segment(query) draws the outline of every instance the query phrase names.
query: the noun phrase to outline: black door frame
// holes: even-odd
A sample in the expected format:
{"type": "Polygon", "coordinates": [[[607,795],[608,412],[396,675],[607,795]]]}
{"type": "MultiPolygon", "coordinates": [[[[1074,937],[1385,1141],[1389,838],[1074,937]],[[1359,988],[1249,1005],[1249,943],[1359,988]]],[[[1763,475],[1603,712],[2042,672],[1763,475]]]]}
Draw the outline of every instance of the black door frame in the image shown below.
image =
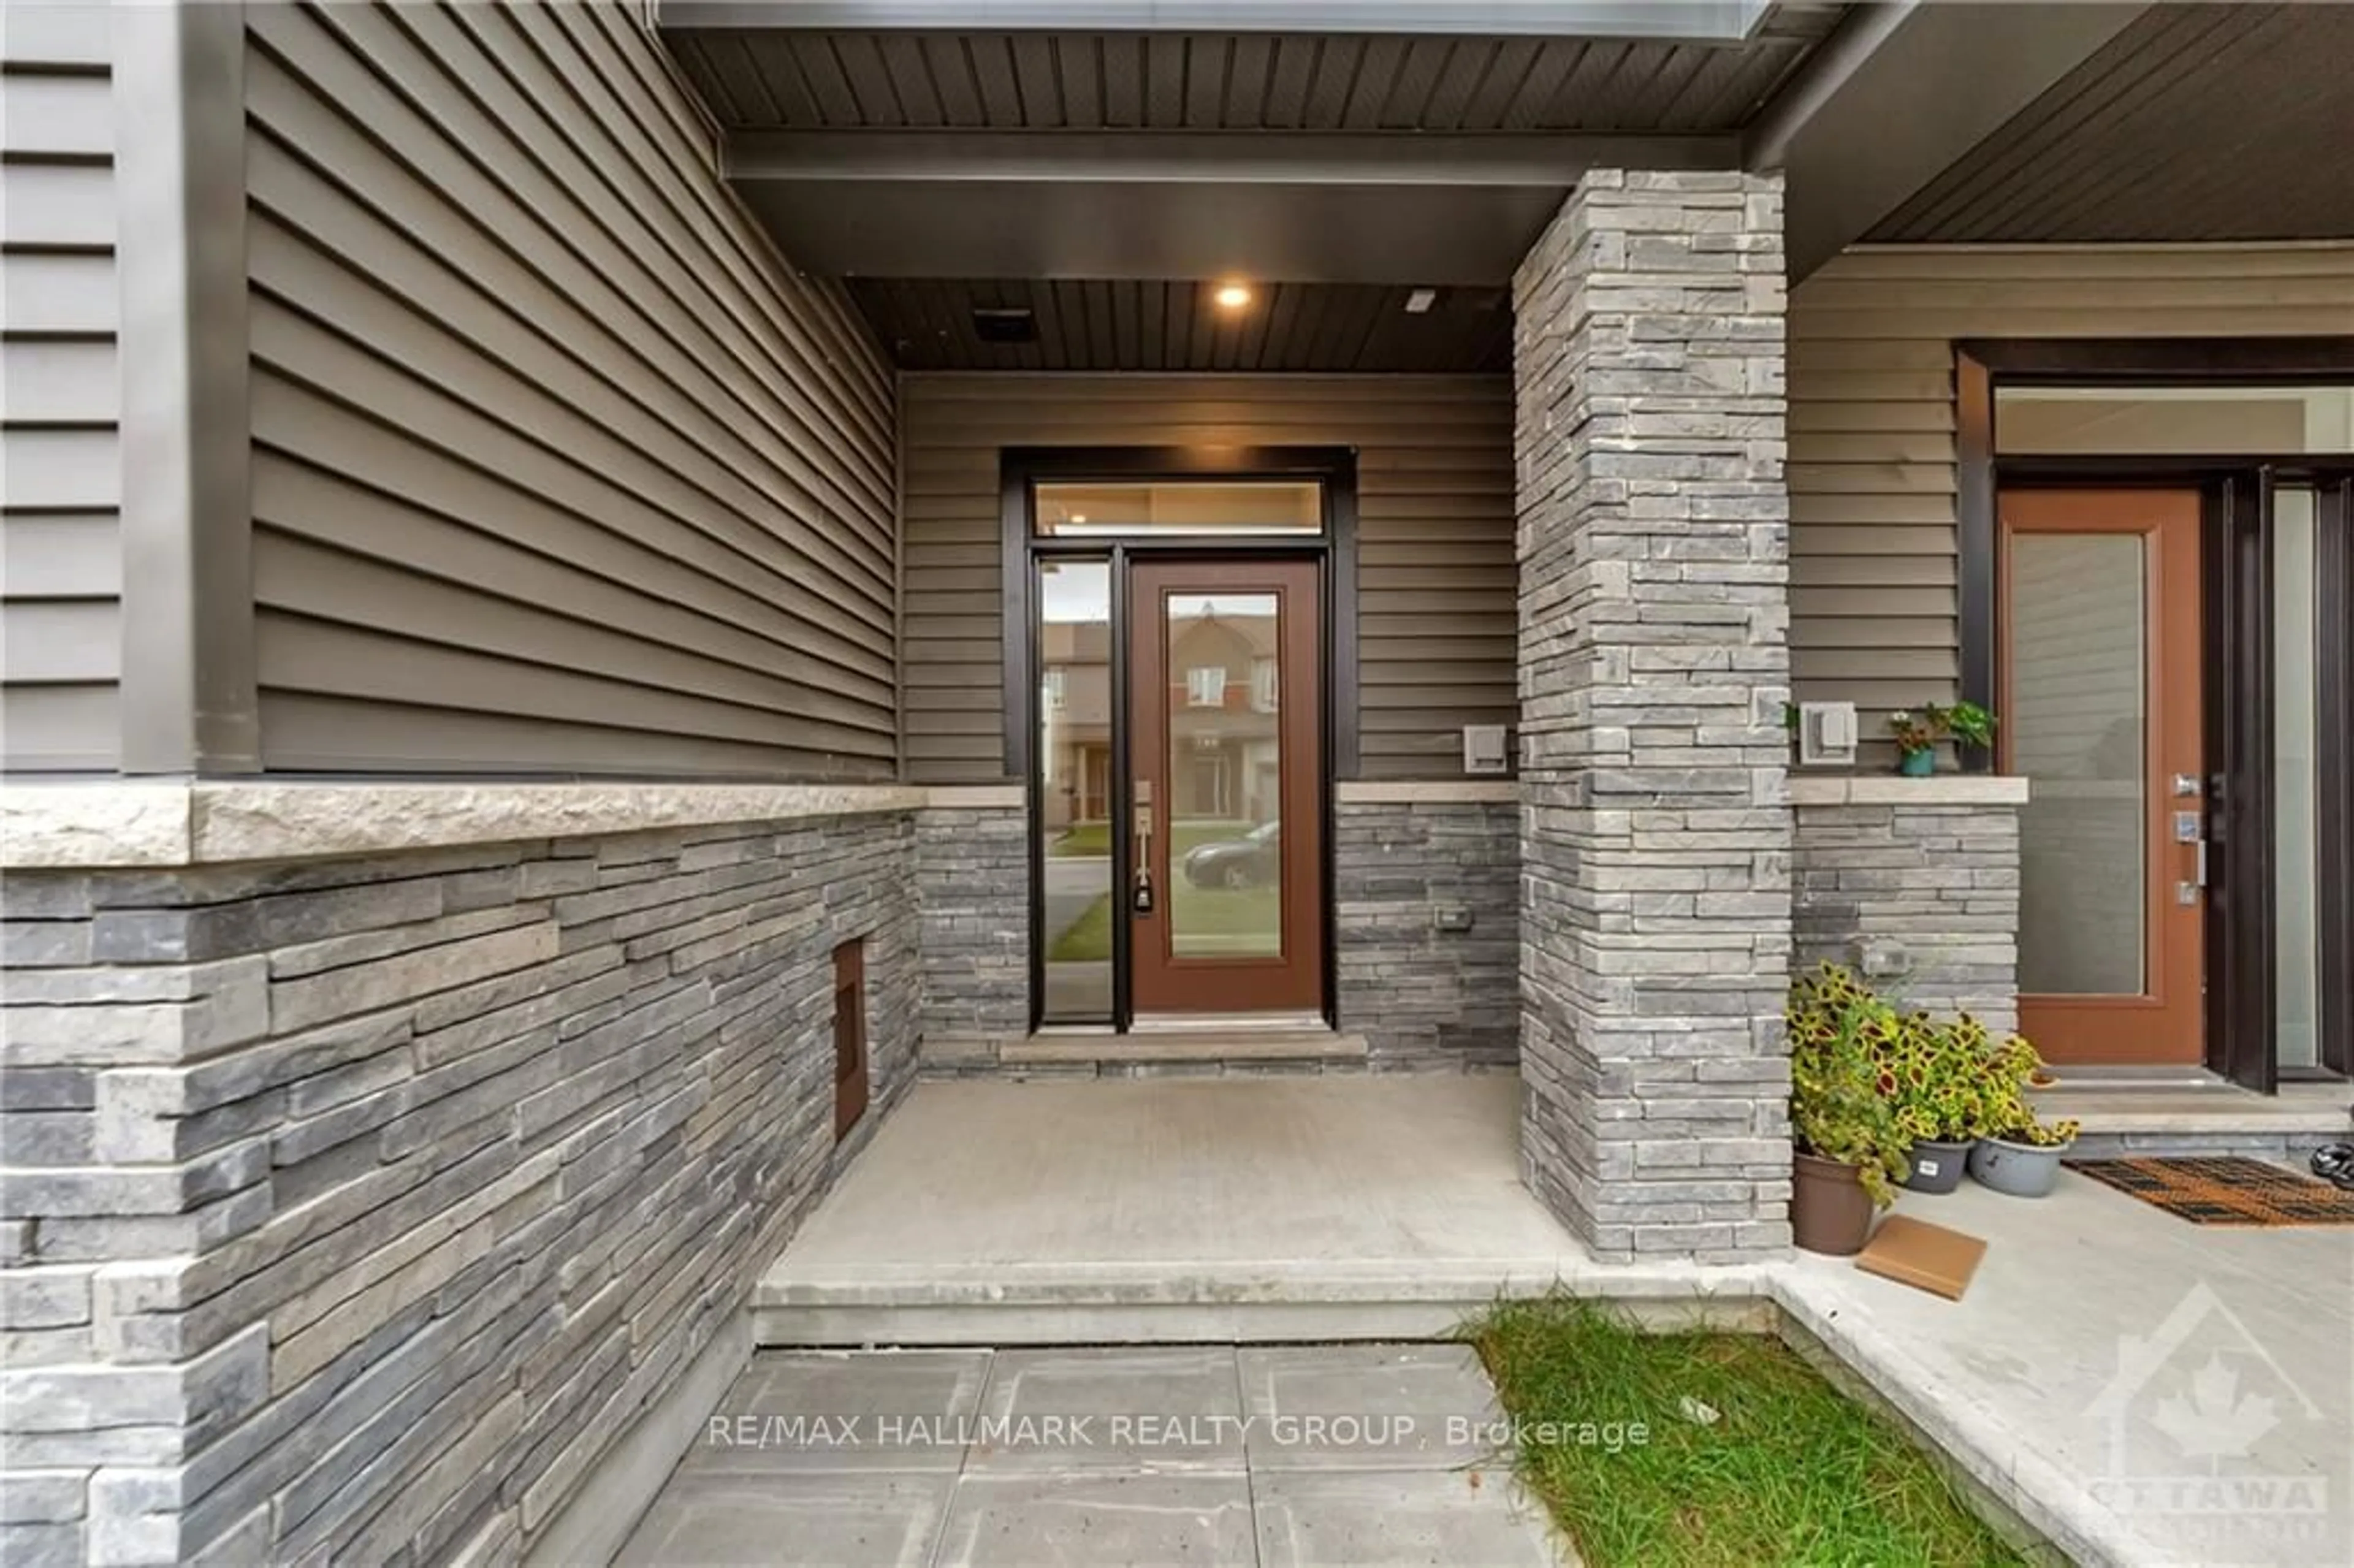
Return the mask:
{"type": "MultiPolygon", "coordinates": [[[[2347,661],[2354,652],[2354,461],[2342,455],[2283,454],[1999,457],[1995,449],[1995,401],[1999,387],[2034,384],[2211,387],[2354,383],[2354,336],[2264,340],[1999,340],[1956,344],[1956,422],[1964,696],[1991,705],[1999,645],[1997,500],[2006,487],[2199,488],[2205,501],[2203,535],[2208,836],[2221,863],[2207,901],[2206,1065],[2248,1088],[2272,1094],[2278,1084],[2274,725],[2275,674],[2272,642],[2274,492],[2284,485],[2310,486],[2317,492],[2317,625],[2323,638],[2318,693],[2322,776],[2342,798],[2319,809],[2320,897],[2317,912],[2322,951],[2354,951],[2354,684],[2347,661]]],[[[2322,969],[2318,1063],[2323,1073],[2354,1078],[2354,971],[2322,969]]]]}
{"type": "Polygon", "coordinates": [[[1029,1030],[1041,1028],[1044,998],[1044,799],[1037,752],[1040,652],[1035,588],[1040,562],[1055,559],[1108,562],[1110,579],[1111,814],[1113,1031],[1125,1036],[1133,1025],[1129,922],[1119,870],[1133,863],[1133,811],[1129,705],[1129,567],[1138,561],[1250,557],[1310,560],[1319,567],[1321,760],[1317,793],[1320,829],[1319,919],[1322,938],[1320,1016],[1332,1023],[1338,993],[1334,785],[1356,775],[1358,762],[1356,567],[1357,450],[1352,447],[1161,446],[1002,449],[1001,457],[1003,746],[1006,772],[1023,784],[1027,826],[1029,1030]],[[1035,491],[1039,482],[1248,482],[1313,479],[1320,484],[1323,527],[1319,535],[1156,535],[1148,532],[1067,536],[1040,535],[1034,524],[1035,491]]]}

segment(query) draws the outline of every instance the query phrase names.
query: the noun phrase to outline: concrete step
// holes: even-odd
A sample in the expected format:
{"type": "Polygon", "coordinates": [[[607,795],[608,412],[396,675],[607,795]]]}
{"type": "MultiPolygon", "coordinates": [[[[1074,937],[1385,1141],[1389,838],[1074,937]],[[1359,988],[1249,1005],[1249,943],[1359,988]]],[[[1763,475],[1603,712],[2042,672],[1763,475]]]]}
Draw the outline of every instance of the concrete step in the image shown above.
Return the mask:
{"type": "Polygon", "coordinates": [[[1659,1328],[1766,1329],[1762,1271],[1745,1266],[1696,1268],[1674,1264],[1606,1266],[1554,1255],[1452,1261],[1438,1268],[1402,1265],[1203,1268],[1178,1262],[1136,1266],[962,1266],[949,1264],[868,1269],[821,1278],[797,1269],[790,1251],[758,1286],[751,1309],[754,1341],[769,1347],[838,1348],[874,1345],[1042,1345],[1109,1343],[1251,1343],[1420,1340],[1450,1337],[1500,1298],[1542,1295],[1558,1286],[1615,1302],[1659,1328]]]}
{"type": "Polygon", "coordinates": [[[1009,1065],[1145,1063],[1261,1063],[1288,1061],[1363,1061],[1369,1048],[1363,1034],[1325,1030],[1183,1030],[1162,1028],[1127,1034],[1044,1033],[1001,1046],[998,1060],[1009,1065]]]}
{"type": "Polygon", "coordinates": [[[921,1044],[921,1070],[927,1077],[1035,1078],[1239,1075],[1362,1069],[1368,1060],[1368,1043],[1363,1034],[1296,1025],[1256,1027],[1177,1027],[1163,1023],[1123,1035],[1095,1030],[1052,1030],[1027,1036],[927,1035],[921,1044]]]}
{"type": "Polygon", "coordinates": [[[2035,1108],[2047,1118],[2073,1118],[2084,1127],[2075,1150],[2078,1156],[2243,1154],[2297,1162],[2323,1143],[2354,1138],[2354,1086],[2342,1082],[2284,1084],[2275,1097],[2260,1096],[2207,1075],[2188,1074],[2164,1080],[2131,1075],[2070,1075],[2063,1067],[2063,1082],[2034,1095],[2035,1108]]]}

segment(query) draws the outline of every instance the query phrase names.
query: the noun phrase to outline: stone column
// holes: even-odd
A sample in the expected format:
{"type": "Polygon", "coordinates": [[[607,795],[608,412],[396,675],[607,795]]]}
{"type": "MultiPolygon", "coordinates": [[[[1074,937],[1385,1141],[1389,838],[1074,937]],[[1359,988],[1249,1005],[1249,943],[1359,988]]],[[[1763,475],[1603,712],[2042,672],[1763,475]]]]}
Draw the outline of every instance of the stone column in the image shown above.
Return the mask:
{"type": "Polygon", "coordinates": [[[1598,1255],[1744,1259],[1787,1247],[1790,1159],[1782,1012],[1792,955],[1791,822],[1782,712],[1788,687],[1783,237],[1780,179],[1738,173],[1592,172],[1523,261],[1515,281],[1522,786],[1522,1035],[1524,1180],[1598,1255]]]}

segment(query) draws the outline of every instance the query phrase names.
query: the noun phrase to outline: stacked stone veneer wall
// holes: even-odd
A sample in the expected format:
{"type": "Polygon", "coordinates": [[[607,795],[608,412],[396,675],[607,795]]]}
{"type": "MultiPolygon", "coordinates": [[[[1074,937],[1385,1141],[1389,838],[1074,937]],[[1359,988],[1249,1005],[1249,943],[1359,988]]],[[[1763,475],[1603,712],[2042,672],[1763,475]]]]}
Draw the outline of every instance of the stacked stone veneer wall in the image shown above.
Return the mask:
{"type": "Polygon", "coordinates": [[[0,888],[7,916],[5,1221],[6,1520],[0,1556],[11,1563],[509,1559],[528,1545],[642,1412],[732,1318],[847,1149],[833,1134],[832,949],[864,937],[875,1099],[853,1141],[877,1123],[912,1072],[918,987],[913,825],[904,812],[246,869],[9,875],[0,888]]]}
{"type": "Polygon", "coordinates": [[[2017,807],[2012,804],[1802,802],[1796,808],[1796,939],[1798,962],[1806,968],[1825,961],[1852,965],[1899,1004],[1947,1014],[1967,1012],[1999,1033],[2016,1030],[2020,844],[2017,807]]]}
{"type": "Polygon", "coordinates": [[[1370,1064],[1377,1069],[1459,1069],[1510,1065],[1518,1059],[1519,807],[1515,800],[1422,800],[1357,803],[1343,800],[1335,807],[1337,996],[1340,1028],[1365,1036],[1370,1064]],[[1457,916],[1469,920],[1469,929],[1441,929],[1457,916]]]}
{"type": "Polygon", "coordinates": [[[991,804],[937,806],[917,813],[914,890],[920,907],[923,999],[920,1026],[929,1061],[935,1051],[993,1057],[996,1044],[1025,1037],[1030,1027],[1028,818],[1016,789],[986,791],[991,804]]]}
{"type": "Polygon", "coordinates": [[[1524,1172],[1532,1189],[1600,1253],[1739,1257],[1787,1247],[1790,1158],[1782,1012],[1791,964],[1791,826],[1781,714],[1788,685],[1783,249],[1779,180],[1734,173],[1646,174],[1591,172],[1525,260],[1515,281],[1522,785],[1522,1038],[1524,1172]]]}

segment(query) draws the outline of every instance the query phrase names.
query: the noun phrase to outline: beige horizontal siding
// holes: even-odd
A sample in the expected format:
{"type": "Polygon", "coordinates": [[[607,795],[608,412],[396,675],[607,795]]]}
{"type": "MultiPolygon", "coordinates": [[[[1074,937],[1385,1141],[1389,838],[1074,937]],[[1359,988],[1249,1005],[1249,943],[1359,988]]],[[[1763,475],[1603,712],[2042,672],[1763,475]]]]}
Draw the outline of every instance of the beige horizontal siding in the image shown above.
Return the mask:
{"type": "Polygon", "coordinates": [[[1514,720],[1515,582],[1510,380],[1500,376],[913,375],[903,379],[906,748],[913,779],[947,784],[1003,778],[1000,455],[1004,447],[1254,445],[1346,446],[1357,449],[1361,773],[1368,779],[1459,777],[1461,726],[1514,720]]]}
{"type": "Polygon", "coordinates": [[[121,757],[116,696],[122,672],[118,326],[114,117],[107,7],[10,6],[0,19],[0,768],[17,771],[111,770],[121,757]]]}
{"type": "Polygon", "coordinates": [[[263,760],[272,769],[884,778],[896,771],[893,413],[890,373],[839,288],[793,274],[716,176],[712,138],[631,6],[255,6],[247,65],[257,641],[263,760]]]}
{"type": "Polygon", "coordinates": [[[2354,334],[2354,244],[2333,245],[2087,248],[1860,249],[1839,257],[1793,291],[1790,320],[1789,408],[1794,679],[1801,698],[1854,701],[1866,711],[1865,734],[1880,736],[1886,711],[1956,695],[1959,673],[1954,343],[1967,338],[2099,338],[2354,334]]]}

